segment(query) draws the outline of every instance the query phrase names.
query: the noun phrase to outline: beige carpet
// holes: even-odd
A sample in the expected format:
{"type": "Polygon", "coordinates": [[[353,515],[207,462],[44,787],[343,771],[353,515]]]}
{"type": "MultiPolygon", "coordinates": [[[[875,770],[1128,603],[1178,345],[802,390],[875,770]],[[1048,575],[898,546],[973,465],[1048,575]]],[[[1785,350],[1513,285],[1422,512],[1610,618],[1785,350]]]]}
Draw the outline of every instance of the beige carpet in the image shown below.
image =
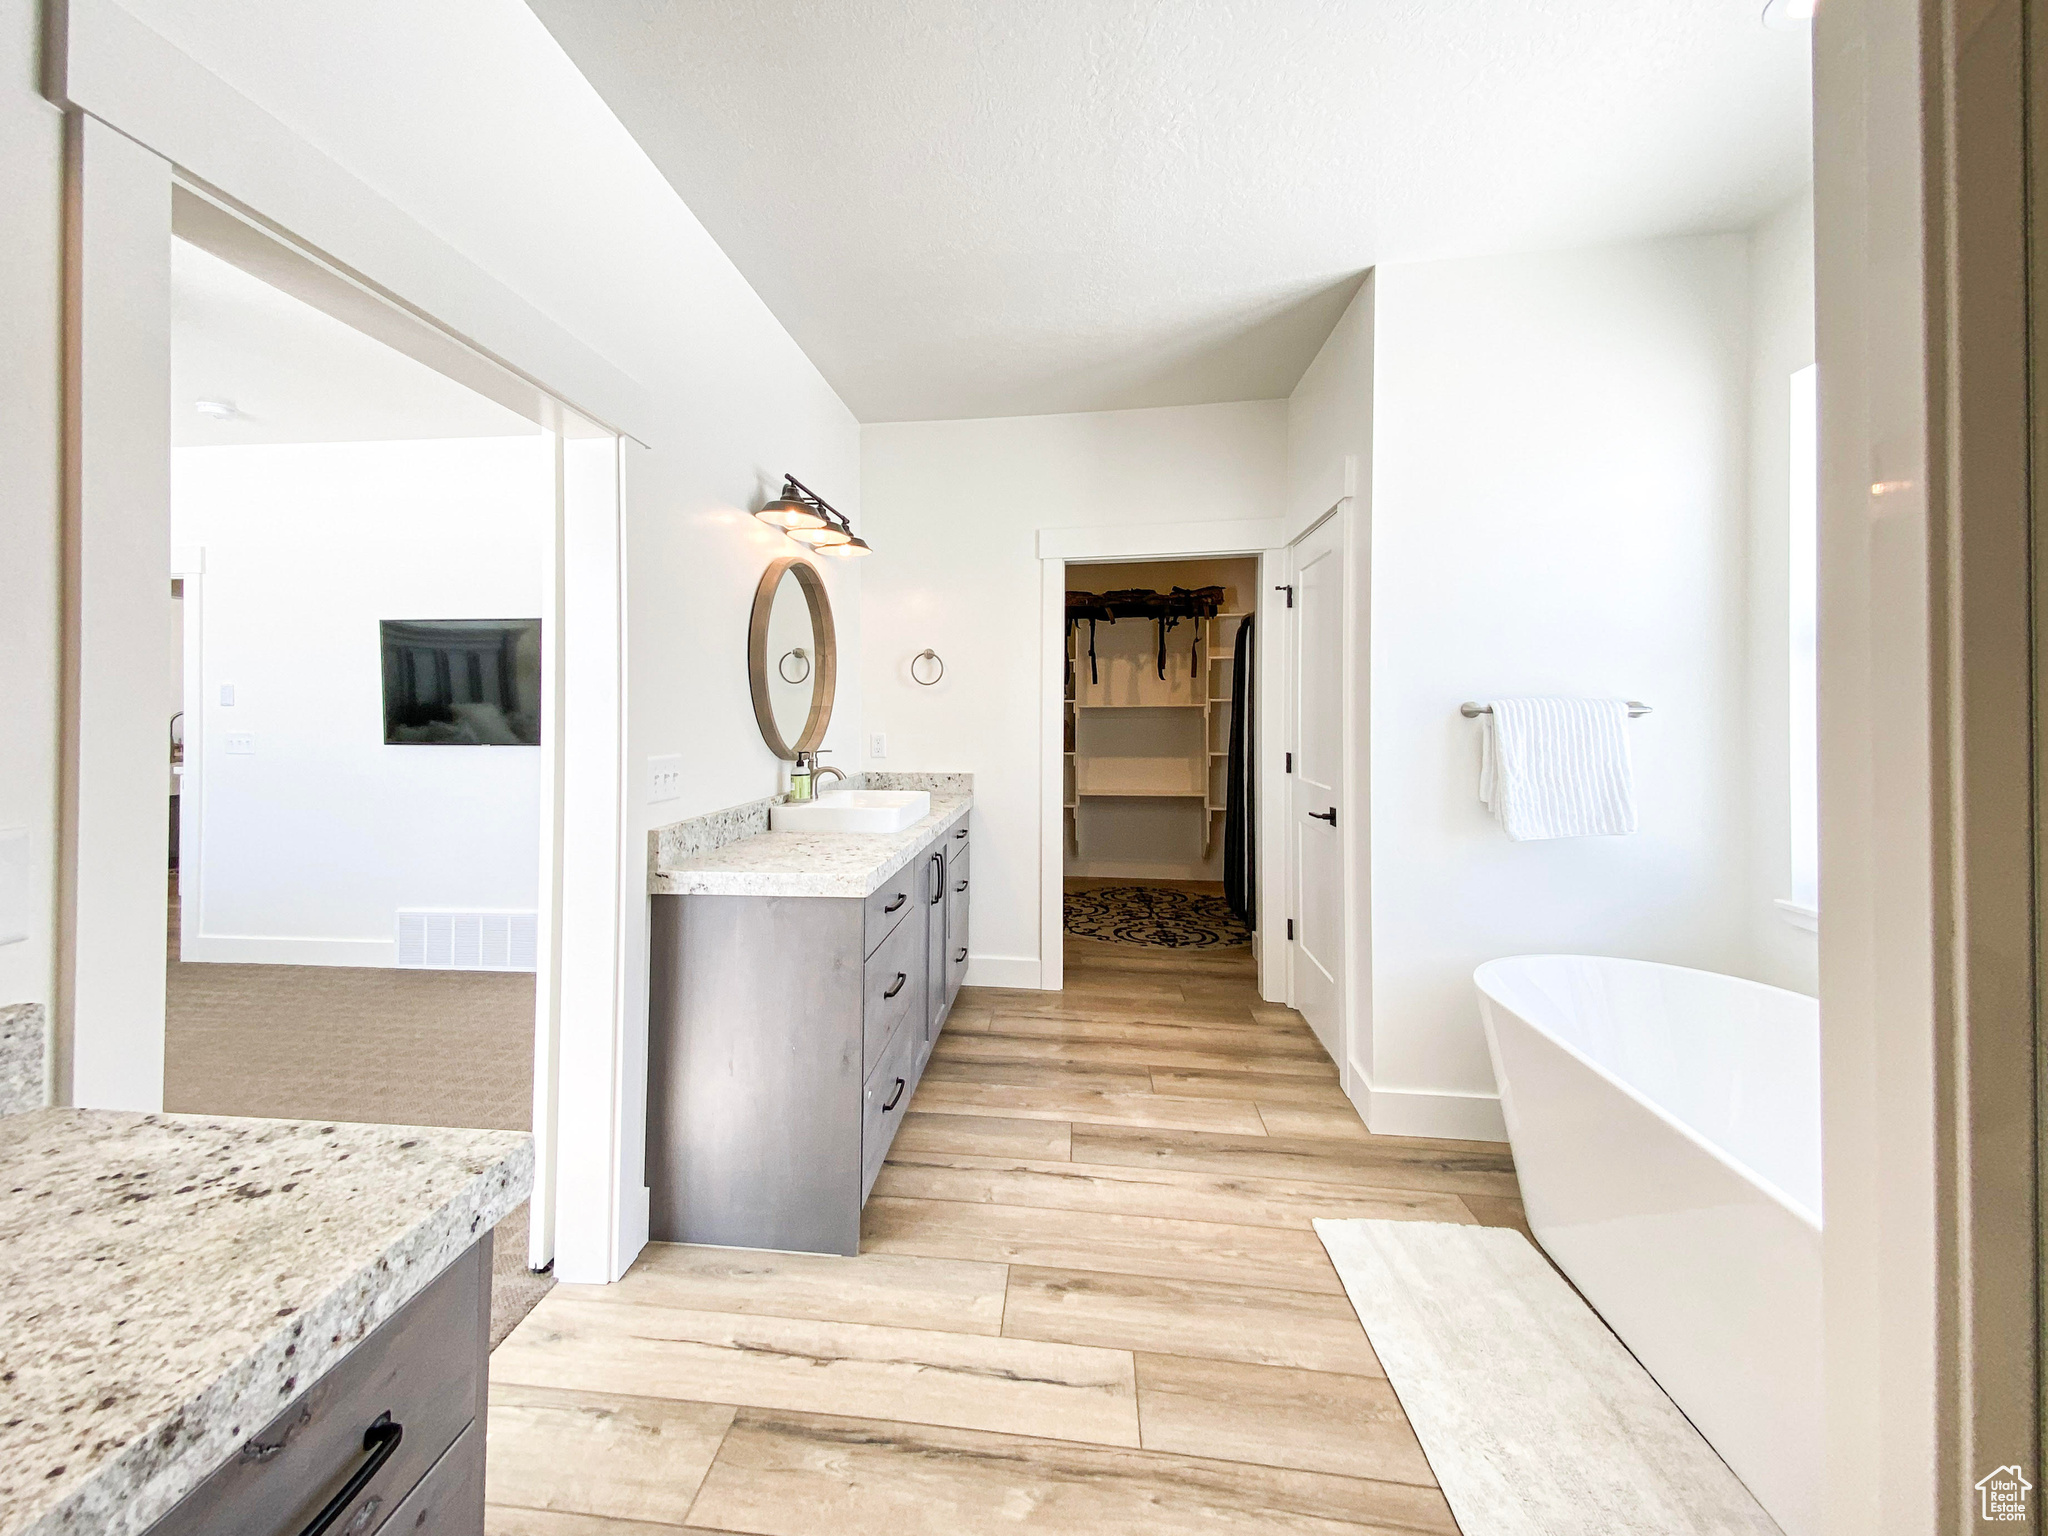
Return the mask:
{"type": "MultiPolygon", "coordinates": [[[[174,958],[168,966],[165,1105],[172,1112],[512,1130],[530,1130],[535,992],[533,975],[334,967],[187,963],[174,958]]],[[[535,1305],[554,1280],[526,1271],[527,1209],[523,1204],[499,1225],[494,1256],[493,1346],[535,1305]]],[[[173,885],[169,953],[178,954],[177,909],[173,885]]]]}

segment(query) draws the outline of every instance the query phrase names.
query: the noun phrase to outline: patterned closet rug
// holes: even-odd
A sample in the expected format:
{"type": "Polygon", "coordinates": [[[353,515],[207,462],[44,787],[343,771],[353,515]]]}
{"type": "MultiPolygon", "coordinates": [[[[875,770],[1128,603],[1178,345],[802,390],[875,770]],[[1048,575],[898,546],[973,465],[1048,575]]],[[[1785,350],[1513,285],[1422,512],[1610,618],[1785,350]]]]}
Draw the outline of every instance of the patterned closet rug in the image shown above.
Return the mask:
{"type": "Polygon", "coordinates": [[[1204,949],[1240,946],[1249,942],[1250,933],[1230,909],[1223,895],[1157,886],[1118,885],[1065,891],[1063,924],[1068,934],[1099,941],[1165,949],[1204,949]]]}

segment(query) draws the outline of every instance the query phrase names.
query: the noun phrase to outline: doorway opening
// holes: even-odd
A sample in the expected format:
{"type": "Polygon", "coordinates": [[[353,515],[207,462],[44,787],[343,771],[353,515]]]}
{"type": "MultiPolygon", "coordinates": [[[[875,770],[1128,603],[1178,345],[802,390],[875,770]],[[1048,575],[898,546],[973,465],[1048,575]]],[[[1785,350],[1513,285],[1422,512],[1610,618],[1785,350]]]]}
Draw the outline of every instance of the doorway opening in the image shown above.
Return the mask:
{"type": "MultiPolygon", "coordinates": [[[[181,649],[169,700],[172,801],[163,1076],[166,1111],[546,1133],[552,1017],[547,998],[559,606],[553,593],[564,423],[481,393],[271,277],[291,254],[180,191],[170,263],[171,585],[181,649]]],[[[527,1205],[511,1213],[494,1251],[493,1343],[552,1286],[543,1223],[527,1205]]]]}
{"type": "Polygon", "coordinates": [[[1067,965],[1087,967],[1174,955],[1195,956],[1256,977],[1252,947],[1258,916],[1256,685],[1254,659],[1259,562],[1255,556],[1067,563],[1062,761],[1062,916],[1067,965]]]}

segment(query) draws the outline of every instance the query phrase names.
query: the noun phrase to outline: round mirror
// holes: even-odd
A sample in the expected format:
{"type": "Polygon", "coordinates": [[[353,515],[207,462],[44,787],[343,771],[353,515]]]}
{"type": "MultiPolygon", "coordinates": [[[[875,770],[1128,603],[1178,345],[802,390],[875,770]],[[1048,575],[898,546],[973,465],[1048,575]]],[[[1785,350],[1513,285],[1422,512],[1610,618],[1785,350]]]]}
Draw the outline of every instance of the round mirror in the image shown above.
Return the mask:
{"type": "Polygon", "coordinates": [[[792,761],[800,751],[815,751],[822,743],[832,710],[836,679],[836,645],[828,595],[816,568],[797,557],[786,557],[772,562],[762,576],[754,598],[749,635],[749,671],[754,708],[764,740],[777,757],[792,761]]]}

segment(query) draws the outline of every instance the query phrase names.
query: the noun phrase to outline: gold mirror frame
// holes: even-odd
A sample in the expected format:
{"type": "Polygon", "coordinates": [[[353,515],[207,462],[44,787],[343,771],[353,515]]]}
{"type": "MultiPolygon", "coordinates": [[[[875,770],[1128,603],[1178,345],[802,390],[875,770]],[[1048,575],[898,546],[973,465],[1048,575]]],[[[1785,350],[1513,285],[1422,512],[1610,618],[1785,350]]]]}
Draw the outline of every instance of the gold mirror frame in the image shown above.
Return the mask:
{"type": "Polygon", "coordinates": [[[748,648],[751,696],[759,728],[767,745],[780,760],[793,761],[799,752],[815,752],[822,743],[831,716],[836,690],[837,648],[829,597],[816,567],[793,555],[772,561],[757,584],[750,617],[748,648]],[[769,659],[766,653],[770,618],[780,581],[793,569],[808,606],[817,656],[811,705],[802,733],[794,746],[786,742],[775,719],[768,689],[769,659]]]}

